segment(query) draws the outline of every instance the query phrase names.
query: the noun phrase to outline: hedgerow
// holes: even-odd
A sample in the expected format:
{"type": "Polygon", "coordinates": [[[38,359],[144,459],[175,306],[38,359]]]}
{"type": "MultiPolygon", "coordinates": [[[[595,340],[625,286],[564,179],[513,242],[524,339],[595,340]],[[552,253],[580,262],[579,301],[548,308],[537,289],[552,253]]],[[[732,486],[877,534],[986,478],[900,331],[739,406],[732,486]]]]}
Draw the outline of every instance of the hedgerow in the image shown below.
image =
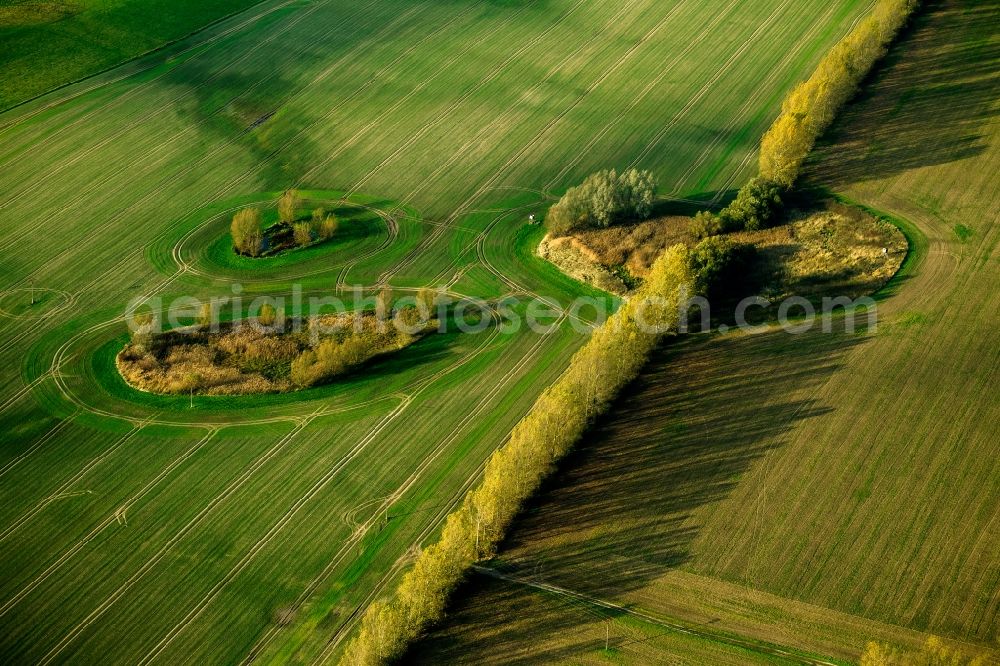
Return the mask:
{"type": "Polygon", "coordinates": [[[528,414],[515,426],[507,443],[493,454],[486,466],[482,482],[464,498],[461,507],[448,516],[439,541],[422,550],[390,599],[372,603],[363,617],[359,634],[347,647],[342,664],[379,664],[399,657],[410,641],[442,616],[449,595],[475,561],[491,556],[517,512],[559,461],[575,445],[597,416],[604,413],[622,388],[635,378],[664,334],[678,329],[682,297],[694,282],[688,250],[682,244],[669,249],[656,261],[639,292],[608,320],[573,357],[566,372],[540,396],[528,414]]]}
{"type": "Polygon", "coordinates": [[[875,64],[886,54],[889,47],[918,5],[920,0],[879,0],[870,14],[828,52],[809,79],[795,87],[784,100],[781,113],[762,138],[759,157],[759,175],[742,187],[734,201],[712,221],[709,214],[698,220],[694,229],[696,234],[702,237],[737,229],[753,230],[771,225],[780,213],[783,195],[792,188],[800,176],[803,165],[818,140],[830,127],[843,107],[854,95],[875,64]]]}

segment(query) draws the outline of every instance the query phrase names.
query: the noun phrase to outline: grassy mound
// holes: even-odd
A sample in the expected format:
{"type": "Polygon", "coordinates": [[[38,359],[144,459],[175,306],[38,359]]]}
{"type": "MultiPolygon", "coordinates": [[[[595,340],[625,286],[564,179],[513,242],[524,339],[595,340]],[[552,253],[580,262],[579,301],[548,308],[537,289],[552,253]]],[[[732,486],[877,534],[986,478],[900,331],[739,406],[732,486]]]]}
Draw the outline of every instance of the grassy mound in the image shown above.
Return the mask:
{"type": "Polygon", "coordinates": [[[410,307],[397,311],[395,321],[385,321],[371,312],[321,316],[299,320],[288,319],[266,325],[257,320],[245,320],[211,328],[193,327],[173,330],[159,335],[136,335],[117,356],[116,364],[123,378],[134,387],[147,392],[165,394],[242,395],[287,392],[324,383],[355,369],[374,357],[405,348],[436,327],[436,320],[421,320],[418,308],[410,307]]]}
{"type": "MultiPolygon", "coordinates": [[[[733,241],[754,246],[758,253],[752,270],[744,277],[748,286],[761,289],[766,297],[775,300],[792,296],[817,297],[834,293],[852,298],[876,292],[897,272],[906,256],[908,247],[906,238],[892,223],[854,207],[831,203],[818,210],[794,214],[788,224],[767,229],[726,234],[733,241]]],[[[682,242],[694,248],[697,242],[689,229],[690,217],[664,217],[635,224],[574,232],[571,236],[548,241],[548,247],[560,250],[547,252],[546,257],[574,276],[616,293],[624,293],[620,287],[641,282],[655,257],[670,245],[682,242]]]]}

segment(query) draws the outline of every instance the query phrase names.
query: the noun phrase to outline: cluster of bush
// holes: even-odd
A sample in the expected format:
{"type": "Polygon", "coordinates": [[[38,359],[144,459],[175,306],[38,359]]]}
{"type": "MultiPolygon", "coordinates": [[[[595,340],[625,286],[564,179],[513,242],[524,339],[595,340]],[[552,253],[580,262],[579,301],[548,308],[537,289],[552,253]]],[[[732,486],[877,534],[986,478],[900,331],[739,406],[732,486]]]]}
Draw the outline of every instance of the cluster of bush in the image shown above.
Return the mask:
{"type": "Polygon", "coordinates": [[[809,79],[799,84],[784,100],[781,113],[763,137],[759,157],[759,175],[747,183],[729,206],[717,214],[702,211],[695,219],[692,230],[697,237],[702,238],[737,230],[756,230],[775,224],[783,207],[782,199],[799,178],[803,165],[816,142],[831,125],[842,108],[855,94],[875,63],[885,55],[889,46],[918,4],[918,0],[879,0],[870,14],[825,56],[809,79]]]}
{"type": "Polygon", "coordinates": [[[919,650],[900,650],[888,645],[875,642],[869,642],[860,658],[860,666],[986,666],[988,662],[986,655],[971,655],[958,648],[946,645],[941,639],[932,636],[928,638],[919,650]]]}
{"type": "Polygon", "coordinates": [[[296,190],[288,190],[282,194],[277,203],[279,224],[266,231],[262,228],[262,218],[260,210],[255,207],[246,208],[237,212],[232,219],[231,230],[234,251],[247,256],[259,257],[266,250],[268,234],[273,237],[290,229],[293,245],[303,247],[317,241],[327,240],[335,234],[338,226],[338,221],[335,215],[328,213],[321,207],[312,211],[311,217],[299,216],[302,201],[296,190]]]}
{"type": "Polygon", "coordinates": [[[594,332],[592,337],[573,357],[566,372],[541,395],[531,410],[513,430],[508,442],[495,452],[487,464],[481,484],[466,496],[460,508],[448,516],[440,540],[422,551],[390,600],[373,602],[363,617],[360,632],[344,652],[343,664],[379,664],[399,657],[409,641],[442,615],[449,594],[473,563],[492,554],[512,519],[527,499],[600,414],[604,413],[619,391],[637,375],[663,334],[678,329],[681,296],[695,283],[688,250],[680,244],[666,251],[655,263],[642,287],[612,318],[594,332]]]}
{"type": "Polygon", "coordinates": [[[317,316],[296,321],[303,326],[295,326],[270,304],[263,304],[256,318],[219,325],[210,303],[205,303],[196,315],[193,328],[152,334],[153,318],[149,312],[133,316],[132,339],[119,355],[118,366],[123,375],[131,384],[156,393],[206,392],[219,394],[268,393],[316,386],[357,367],[375,356],[404,348],[439,325],[436,318],[437,294],[429,289],[420,290],[413,304],[394,303],[391,289],[385,288],[375,297],[375,311],[317,316]]]}
{"type": "Polygon", "coordinates": [[[546,218],[547,229],[555,236],[565,235],[576,229],[602,227],[625,221],[647,219],[651,214],[656,192],[656,182],[650,172],[631,169],[620,174],[614,169],[601,171],[590,176],[580,185],[569,189],[556,205],[551,207],[546,218]]]}
{"type": "Polygon", "coordinates": [[[773,225],[780,215],[783,207],[783,197],[786,191],[784,187],[760,177],[752,178],[739,192],[736,198],[724,209],[718,213],[702,211],[696,215],[691,225],[691,230],[695,237],[700,239],[740,230],[754,231],[773,225]]]}

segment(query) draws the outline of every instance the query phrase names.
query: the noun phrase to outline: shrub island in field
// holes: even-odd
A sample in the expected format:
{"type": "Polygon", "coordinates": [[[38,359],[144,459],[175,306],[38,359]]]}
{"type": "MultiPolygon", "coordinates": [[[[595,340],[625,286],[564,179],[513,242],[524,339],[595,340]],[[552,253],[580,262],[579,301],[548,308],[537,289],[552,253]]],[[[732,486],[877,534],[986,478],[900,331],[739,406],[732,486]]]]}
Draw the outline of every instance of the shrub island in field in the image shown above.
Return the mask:
{"type": "Polygon", "coordinates": [[[261,212],[257,207],[247,207],[237,212],[233,217],[230,228],[234,252],[243,256],[254,257],[273,256],[300,247],[304,247],[329,240],[336,234],[338,223],[336,216],[321,207],[309,211],[302,208],[303,201],[296,190],[287,190],[277,201],[278,222],[266,228],[263,227],[261,212]]]}
{"type": "Polygon", "coordinates": [[[403,349],[438,328],[438,321],[424,315],[427,310],[410,305],[383,315],[371,311],[316,316],[297,320],[279,317],[266,305],[257,318],[212,326],[204,321],[190,327],[157,334],[146,333],[140,326],[116,359],[119,372],[130,385],[143,391],[162,394],[236,395],[286,392],[317,386],[357,369],[372,358],[403,349]]]}

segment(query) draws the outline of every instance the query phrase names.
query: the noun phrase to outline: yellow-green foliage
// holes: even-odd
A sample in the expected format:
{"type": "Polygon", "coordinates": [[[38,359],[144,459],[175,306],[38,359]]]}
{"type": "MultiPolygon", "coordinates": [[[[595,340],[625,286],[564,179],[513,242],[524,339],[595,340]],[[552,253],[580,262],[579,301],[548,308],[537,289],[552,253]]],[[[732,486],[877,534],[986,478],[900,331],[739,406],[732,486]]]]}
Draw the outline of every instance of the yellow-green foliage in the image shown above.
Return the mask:
{"type": "Polygon", "coordinates": [[[688,250],[679,244],[666,251],[653,265],[641,290],[605,323],[573,357],[566,372],[541,395],[527,415],[515,427],[507,444],[496,451],[488,461],[481,484],[466,496],[461,507],[449,516],[439,541],[422,551],[390,600],[371,605],[362,620],[361,630],[342,657],[345,664],[377,664],[398,657],[413,638],[442,615],[448,595],[474,561],[492,554],[514,516],[556,464],[575,445],[594,419],[604,411],[623,387],[636,376],[664,332],[676,331],[682,294],[693,283],[688,250]]]}
{"type": "Polygon", "coordinates": [[[651,172],[632,169],[619,174],[613,169],[601,171],[590,176],[580,185],[569,189],[559,201],[551,207],[546,220],[549,230],[557,237],[577,228],[604,227],[628,219],[647,219],[651,213],[656,189],[656,184],[651,172]]]}
{"type": "Polygon", "coordinates": [[[324,217],[319,223],[314,225],[317,237],[321,240],[327,240],[333,237],[338,227],[338,221],[335,215],[329,214],[324,217]]]}
{"type": "Polygon", "coordinates": [[[277,206],[280,220],[285,223],[289,224],[295,221],[296,217],[297,211],[301,204],[301,200],[297,191],[293,189],[285,191],[279,199],[277,206]]]}
{"type": "Polygon", "coordinates": [[[313,232],[311,224],[308,222],[298,222],[293,225],[293,235],[295,244],[301,247],[310,244],[313,239],[313,232]]]}
{"type": "Polygon", "coordinates": [[[808,80],[798,85],[785,99],[781,113],[762,140],[759,162],[760,175],[767,180],[790,187],[797,179],[803,163],[820,135],[829,127],[844,104],[855,94],[857,88],[876,62],[885,55],[888,46],[918,4],[917,0],[879,0],[871,14],[829,52],[808,80]]]}
{"type": "Polygon", "coordinates": [[[235,213],[231,225],[231,233],[234,249],[243,254],[257,256],[262,248],[263,236],[260,212],[254,208],[247,208],[235,213]]]}
{"type": "Polygon", "coordinates": [[[333,213],[328,214],[324,208],[320,207],[313,210],[311,225],[313,234],[320,240],[327,240],[333,236],[338,226],[338,220],[333,213]]]}
{"type": "Polygon", "coordinates": [[[860,666],[983,666],[987,663],[985,657],[967,655],[960,650],[947,647],[941,640],[931,636],[920,650],[913,652],[903,652],[886,645],[870,642],[861,656],[860,666]]]}

